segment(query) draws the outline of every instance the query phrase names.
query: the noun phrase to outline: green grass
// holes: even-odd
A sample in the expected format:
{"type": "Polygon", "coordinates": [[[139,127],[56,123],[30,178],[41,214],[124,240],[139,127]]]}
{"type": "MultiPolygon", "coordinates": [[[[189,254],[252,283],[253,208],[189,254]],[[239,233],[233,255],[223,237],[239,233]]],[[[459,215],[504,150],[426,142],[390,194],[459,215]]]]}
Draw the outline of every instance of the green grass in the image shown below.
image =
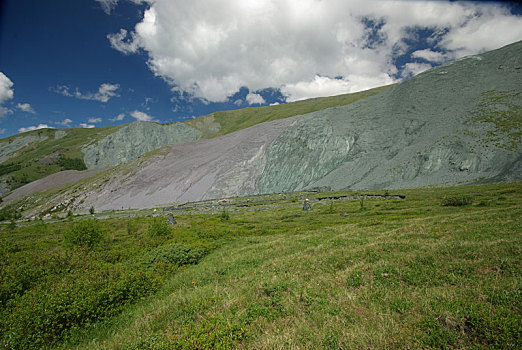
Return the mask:
{"type": "MultiPolygon", "coordinates": [[[[280,200],[249,207],[227,206],[228,221],[222,219],[223,209],[175,211],[177,223],[170,236],[146,234],[152,218],[144,217],[99,220],[105,236],[91,251],[74,250],[63,242],[63,234],[73,223],[65,220],[52,223],[38,222],[15,228],[4,225],[0,232],[2,284],[18,291],[1,309],[2,348],[11,331],[5,319],[11,322],[37,319],[44,309],[38,305],[77,288],[72,282],[73,276],[85,286],[97,287],[82,296],[97,306],[75,305],[77,311],[88,310],[86,321],[77,320],[76,326],[52,334],[42,346],[63,349],[174,349],[375,348],[519,348],[522,343],[521,276],[522,182],[426,189],[402,190],[405,200],[365,199],[363,212],[358,200],[316,201],[315,197],[339,195],[343,192],[310,195],[314,211],[302,212],[302,201],[280,200]],[[445,197],[472,196],[473,204],[455,207],[442,205],[445,197]],[[101,269],[107,277],[100,285],[93,276],[101,269]],[[121,299],[107,298],[116,291],[127,296],[121,299]],[[111,307],[99,307],[109,300],[111,307]],[[129,291],[131,281],[137,287],[129,291]]],[[[46,316],[60,319],[60,308],[46,316]]]]}
{"type": "Polygon", "coordinates": [[[498,147],[510,150],[516,150],[519,146],[522,135],[522,107],[520,104],[521,91],[490,90],[483,93],[483,97],[479,106],[478,115],[472,118],[472,120],[487,123],[492,123],[495,127],[488,132],[488,139],[482,141],[485,143],[493,143],[498,147]]]}
{"type": "MultiPolygon", "coordinates": [[[[96,141],[117,130],[119,126],[115,127],[108,127],[89,129],[80,128],[78,129],[65,129],[66,133],[64,137],[57,139],[53,138],[56,130],[52,129],[42,129],[29,132],[23,135],[35,135],[48,138],[27,144],[19,150],[15,152],[15,156],[3,162],[1,165],[8,165],[13,164],[17,165],[14,171],[10,171],[4,174],[8,184],[12,190],[31,182],[52,174],[62,170],[73,169],[83,170],[86,166],[83,162],[83,155],[81,148],[88,143],[96,141]]],[[[20,135],[15,135],[1,141],[4,142],[10,142],[20,135]]]]}

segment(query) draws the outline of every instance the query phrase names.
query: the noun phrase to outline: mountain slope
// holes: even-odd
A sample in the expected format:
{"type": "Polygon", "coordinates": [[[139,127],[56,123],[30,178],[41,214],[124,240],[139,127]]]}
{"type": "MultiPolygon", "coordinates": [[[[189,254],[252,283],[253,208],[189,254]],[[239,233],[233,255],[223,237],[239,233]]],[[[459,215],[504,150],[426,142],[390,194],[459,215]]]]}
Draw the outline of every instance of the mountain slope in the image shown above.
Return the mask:
{"type": "Polygon", "coordinates": [[[329,107],[345,105],[387,89],[390,86],[386,86],[356,93],[308,100],[276,106],[251,108],[219,112],[182,123],[160,124],[152,122],[136,122],[120,126],[88,129],[42,129],[13,136],[0,141],[0,197],[23,185],[59,171],[70,169],[80,170],[84,168],[93,169],[112,167],[135,159],[141,155],[172,143],[193,141],[222,135],[270,120],[275,120],[319,110],[329,107]],[[60,157],[75,160],[76,167],[59,165],[60,157]]]}
{"type": "Polygon", "coordinates": [[[73,187],[50,202],[56,205],[68,198],[76,198],[77,208],[93,206],[100,209],[128,207],[139,208],[166,203],[262,193],[272,193],[320,188],[353,189],[405,188],[432,185],[446,185],[484,181],[512,180],[522,178],[520,131],[522,127],[522,41],[494,51],[469,57],[430,70],[391,88],[344,106],[330,108],[303,115],[263,123],[226,135],[202,141],[175,144],[93,178],[73,187]]]}

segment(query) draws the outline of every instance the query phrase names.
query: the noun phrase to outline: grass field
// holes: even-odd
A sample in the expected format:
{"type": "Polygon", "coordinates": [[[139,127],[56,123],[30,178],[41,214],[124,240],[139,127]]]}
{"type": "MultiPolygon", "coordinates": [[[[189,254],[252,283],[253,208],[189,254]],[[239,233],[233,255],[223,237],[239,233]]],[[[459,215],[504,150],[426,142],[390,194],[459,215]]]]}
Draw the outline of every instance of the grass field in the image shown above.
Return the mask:
{"type": "Polygon", "coordinates": [[[102,235],[93,247],[77,245],[68,239],[82,218],[76,217],[54,222],[38,221],[19,225],[5,224],[0,232],[1,252],[1,281],[0,348],[27,349],[35,348],[84,349],[263,349],[440,348],[497,348],[516,349],[522,346],[521,278],[522,222],[522,182],[396,191],[389,193],[406,195],[406,199],[318,200],[313,198],[347,194],[318,193],[310,196],[314,211],[303,212],[301,200],[292,199],[268,201],[249,205],[175,212],[177,225],[164,232],[159,220],[146,216],[124,217],[130,213],[98,213],[96,227],[102,235]]]}

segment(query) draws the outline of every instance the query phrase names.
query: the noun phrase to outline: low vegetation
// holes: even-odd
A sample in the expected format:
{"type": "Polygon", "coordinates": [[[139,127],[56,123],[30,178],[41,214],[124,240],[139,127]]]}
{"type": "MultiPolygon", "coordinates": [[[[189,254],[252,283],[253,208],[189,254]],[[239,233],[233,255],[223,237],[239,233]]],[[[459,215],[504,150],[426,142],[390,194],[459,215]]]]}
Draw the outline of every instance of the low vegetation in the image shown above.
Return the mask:
{"type": "Polygon", "coordinates": [[[441,205],[446,206],[462,206],[472,204],[473,200],[472,196],[464,194],[465,195],[457,195],[446,197],[444,197],[441,201],[441,205]]]}
{"type": "Polygon", "coordinates": [[[0,348],[15,349],[55,348],[60,349],[199,349],[348,348],[494,348],[517,349],[522,345],[521,250],[522,184],[517,182],[441,189],[400,190],[406,199],[365,198],[362,211],[360,200],[332,200],[346,193],[308,195],[314,210],[302,211],[302,201],[291,198],[227,207],[227,219],[223,220],[223,208],[202,207],[174,212],[178,224],[168,226],[169,234],[152,234],[151,229],[167,222],[164,217],[127,216],[117,213],[95,213],[96,221],[76,217],[50,222],[38,220],[13,226],[6,223],[0,231],[0,348]],[[87,233],[94,226],[100,234],[94,245],[71,244],[66,236],[84,226],[87,233]],[[444,198],[474,198],[468,205],[443,206],[444,198]]]}

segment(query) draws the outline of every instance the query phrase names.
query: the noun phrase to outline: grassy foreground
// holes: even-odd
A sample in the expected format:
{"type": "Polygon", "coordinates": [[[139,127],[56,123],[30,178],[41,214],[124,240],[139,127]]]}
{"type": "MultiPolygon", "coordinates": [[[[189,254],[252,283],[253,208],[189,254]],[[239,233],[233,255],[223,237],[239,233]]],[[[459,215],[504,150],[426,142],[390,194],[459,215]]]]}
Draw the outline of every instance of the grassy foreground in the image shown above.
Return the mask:
{"type": "Polygon", "coordinates": [[[178,223],[168,235],[154,233],[154,218],[98,219],[104,235],[93,249],[73,247],[65,239],[76,222],[39,223],[17,228],[5,226],[1,232],[2,311],[0,316],[1,348],[122,349],[262,349],[441,348],[520,348],[522,344],[521,276],[522,224],[522,182],[513,183],[399,191],[407,199],[313,200],[335,194],[321,193],[312,196],[313,212],[303,212],[301,201],[286,200],[214,211],[175,212],[178,223]],[[24,284],[15,283],[23,273],[31,275],[24,284]],[[19,289],[15,295],[6,286],[19,289]],[[467,204],[454,207],[451,203],[467,204]]]}

